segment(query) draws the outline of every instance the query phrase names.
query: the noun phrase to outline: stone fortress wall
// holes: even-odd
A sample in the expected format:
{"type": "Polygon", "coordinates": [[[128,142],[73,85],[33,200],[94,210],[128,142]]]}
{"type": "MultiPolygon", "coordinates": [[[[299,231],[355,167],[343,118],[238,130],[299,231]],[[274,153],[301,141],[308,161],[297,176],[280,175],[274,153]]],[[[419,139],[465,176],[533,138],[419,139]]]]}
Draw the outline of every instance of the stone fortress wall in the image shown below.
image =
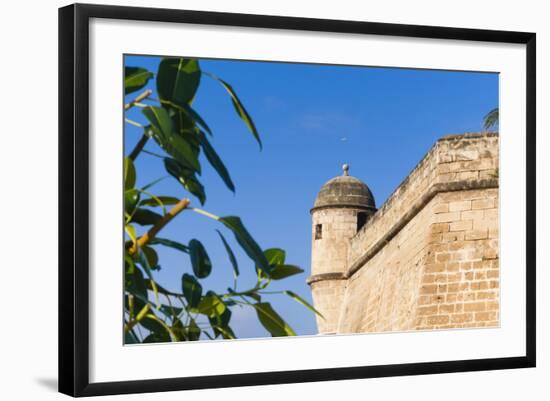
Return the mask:
{"type": "Polygon", "coordinates": [[[446,136],[439,140],[383,205],[358,231],[353,232],[360,209],[348,206],[329,208],[312,212],[314,223],[323,222],[323,229],[326,236],[321,243],[313,237],[312,275],[308,280],[313,292],[314,305],[326,318],[318,320],[319,332],[325,334],[416,330],[471,327],[499,326],[499,276],[498,157],[498,135],[491,133],[446,136]],[[339,239],[334,242],[330,241],[331,236],[339,239]]]}

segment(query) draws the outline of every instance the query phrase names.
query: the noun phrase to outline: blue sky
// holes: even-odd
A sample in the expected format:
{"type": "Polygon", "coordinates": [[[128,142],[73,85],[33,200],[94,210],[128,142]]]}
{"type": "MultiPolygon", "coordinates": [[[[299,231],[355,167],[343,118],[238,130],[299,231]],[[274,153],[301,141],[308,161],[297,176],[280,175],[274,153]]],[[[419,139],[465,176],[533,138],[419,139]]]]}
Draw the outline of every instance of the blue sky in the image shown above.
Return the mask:
{"type": "MultiPolygon", "coordinates": [[[[264,146],[262,151],[237,115],[225,90],[215,81],[203,75],[194,106],[213,131],[212,143],[228,168],[236,188],[235,194],[229,191],[205,159],[200,159],[204,170],[200,179],[206,189],[207,199],[204,209],[218,215],[238,215],[263,249],[277,246],[287,251],[287,262],[302,267],[306,273],[273,284],[271,289],[290,289],[311,302],[310,289],[304,282],[310,271],[311,224],[309,211],[320,188],[328,179],[341,174],[342,163],[350,163],[350,174],[363,180],[372,190],[378,208],[382,204],[439,137],[448,134],[481,131],[483,115],[498,105],[498,74],[405,69],[219,60],[200,60],[201,68],[222,78],[232,85],[255,122],[264,146]]],[[[164,229],[161,236],[186,243],[193,238],[199,239],[206,247],[214,265],[212,276],[202,281],[204,288],[223,291],[232,284],[232,271],[222,244],[215,231],[220,226],[216,222],[192,212],[184,212],[164,229]]],[[[299,335],[316,334],[314,315],[285,295],[272,295],[268,299],[299,335]]],[[[162,270],[155,276],[164,287],[179,290],[181,275],[190,269],[188,258],[182,253],[163,249],[160,254],[162,270]]],[[[254,310],[234,310],[232,326],[238,337],[261,337],[269,335],[257,321],[254,310]]],[[[166,175],[160,159],[142,153],[136,162],[139,186],[166,175]]],[[[256,283],[253,265],[228,233],[227,237],[240,262],[239,290],[251,287],[256,283]]],[[[171,177],[153,187],[157,195],[186,196],[184,189],[171,177]]],[[[157,57],[126,56],[126,66],[143,66],[155,72],[160,61],[157,57]]],[[[142,134],[139,128],[125,124],[125,153],[129,152],[142,134]]],[[[127,115],[134,120],[146,122],[137,107],[127,115]]],[[[156,145],[150,141],[145,149],[158,152],[156,145]]],[[[147,86],[154,90],[154,79],[147,86]]]]}

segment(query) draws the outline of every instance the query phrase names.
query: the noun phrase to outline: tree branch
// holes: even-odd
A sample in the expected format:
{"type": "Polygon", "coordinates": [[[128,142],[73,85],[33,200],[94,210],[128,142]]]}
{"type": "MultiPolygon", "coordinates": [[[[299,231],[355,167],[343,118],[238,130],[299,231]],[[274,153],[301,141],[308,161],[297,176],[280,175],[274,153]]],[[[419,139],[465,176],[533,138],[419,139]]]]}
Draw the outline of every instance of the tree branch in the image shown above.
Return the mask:
{"type": "MultiPolygon", "coordinates": [[[[128,157],[133,161],[134,161],[142,150],[147,142],[149,138],[144,132],[141,138],[132,151],[128,157]]],[[[152,95],[152,90],[148,89],[139,95],[133,100],[124,106],[125,112],[131,108],[145,99],[152,95]]]]}
{"type": "Polygon", "coordinates": [[[134,148],[129,155],[129,158],[133,161],[134,161],[143,149],[147,142],[149,138],[149,136],[144,133],[134,148]]]}
{"type": "Polygon", "coordinates": [[[150,241],[176,216],[182,211],[190,205],[190,201],[188,198],[184,198],[177,203],[174,207],[165,214],[162,219],[155,224],[151,229],[139,238],[137,240],[135,244],[128,251],[130,255],[134,255],[137,251],[137,249],[143,247],[150,241]]]}
{"type": "Polygon", "coordinates": [[[124,110],[126,111],[133,107],[136,103],[140,103],[143,100],[147,98],[152,94],[152,90],[148,89],[149,90],[146,90],[135,98],[135,99],[130,102],[126,104],[125,103],[124,110]]]}

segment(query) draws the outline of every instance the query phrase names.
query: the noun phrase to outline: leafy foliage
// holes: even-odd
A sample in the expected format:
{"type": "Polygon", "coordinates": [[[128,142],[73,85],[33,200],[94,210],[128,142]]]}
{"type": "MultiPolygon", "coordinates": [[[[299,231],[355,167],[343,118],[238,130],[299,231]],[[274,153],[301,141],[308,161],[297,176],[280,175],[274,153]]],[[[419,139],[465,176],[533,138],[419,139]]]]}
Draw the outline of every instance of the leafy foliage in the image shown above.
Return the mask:
{"type": "Polygon", "coordinates": [[[213,74],[207,74],[211,77],[219,82],[223,86],[230,96],[231,100],[236,112],[239,116],[245,123],[254,137],[257,141],[261,149],[262,147],[262,143],[260,137],[256,128],[250,116],[244,107],[233,88],[225,81],[221,79],[213,74]]]}
{"type": "Polygon", "coordinates": [[[184,273],[182,277],[182,290],[189,307],[194,308],[198,307],[202,296],[202,286],[194,276],[184,273]]]}
{"type": "Polygon", "coordinates": [[[484,128],[487,130],[492,128],[498,125],[499,121],[499,108],[494,108],[484,116],[483,123],[484,128]]]}
{"type": "Polygon", "coordinates": [[[142,109],[143,124],[126,119],[130,123],[143,127],[142,137],[124,160],[124,212],[126,239],[125,248],[125,344],[178,341],[194,341],[207,338],[236,338],[232,325],[232,309],[246,307],[254,309],[261,325],[273,336],[290,336],[296,334],[269,302],[262,300],[265,296],[273,294],[287,295],[314,313],[319,313],[302,298],[291,291],[266,291],[273,280],[282,280],[304,271],[300,267],[285,263],[286,252],[278,248],[262,249],[238,216],[219,217],[193,206],[191,200],[167,194],[155,194],[151,192],[154,186],[162,177],[141,188],[136,187],[138,175],[134,162],[142,153],[159,156],[168,176],[177,181],[185,190],[202,204],[206,202],[206,190],[199,180],[202,168],[199,157],[201,152],[229,190],[235,192],[236,188],[228,169],[206,135],[213,135],[210,127],[191,105],[198,94],[202,75],[207,75],[221,84],[228,94],[236,113],[261,147],[261,140],[255,124],[232,86],[215,75],[202,71],[198,60],[185,58],[163,58],[155,75],[143,67],[125,67],[125,95],[145,88],[154,76],[159,100],[148,98],[152,91],[140,95],[125,107],[127,111],[137,106],[142,109]],[[205,247],[199,239],[192,239],[186,245],[172,239],[156,236],[159,232],[184,210],[191,210],[220,222],[220,228],[232,233],[236,242],[250,259],[250,266],[255,269],[257,280],[253,287],[243,291],[237,291],[237,280],[240,274],[240,267],[229,241],[221,230],[216,230],[227,255],[234,279],[233,287],[222,293],[204,289],[204,279],[209,277],[215,267],[212,262],[205,247]],[[169,291],[155,281],[155,272],[161,269],[159,248],[168,248],[178,251],[185,262],[181,278],[181,288],[169,291]],[[156,142],[165,154],[158,155],[144,148],[150,139],[156,142]]]}
{"type": "Polygon", "coordinates": [[[273,337],[288,336],[292,336],[296,335],[292,329],[275,311],[269,303],[258,303],[254,305],[259,319],[262,324],[270,333],[273,337]]]}
{"type": "Polygon", "coordinates": [[[153,76],[152,73],[143,68],[133,67],[125,67],[125,80],[124,84],[125,88],[125,93],[126,95],[137,91],[143,88],[153,76]]]}
{"type": "Polygon", "coordinates": [[[227,241],[223,235],[218,229],[217,231],[220,237],[227,252],[228,256],[229,259],[233,268],[235,278],[240,275],[239,274],[239,270],[238,263],[233,251],[232,250],[227,241]]]}
{"type": "Polygon", "coordinates": [[[198,198],[201,204],[204,204],[206,201],[206,196],[204,188],[197,178],[194,172],[190,169],[186,167],[175,159],[169,158],[165,158],[164,161],[165,167],[167,172],[181,183],[186,190],[198,198]]]}
{"type": "Polygon", "coordinates": [[[172,102],[176,104],[188,105],[192,101],[199,86],[201,77],[201,73],[198,60],[194,59],[176,58],[165,58],[160,62],[156,84],[158,93],[162,101],[172,102]]]}
{"type": "Polygon", "coordinates": [[[211,273],[212,265],[210,259],[204,247],[200,241],[194,239],[189,242],[188,247],[190,251],[190,257],[193,270],[194,274],[199,278],[205,278],[211,273]]]}

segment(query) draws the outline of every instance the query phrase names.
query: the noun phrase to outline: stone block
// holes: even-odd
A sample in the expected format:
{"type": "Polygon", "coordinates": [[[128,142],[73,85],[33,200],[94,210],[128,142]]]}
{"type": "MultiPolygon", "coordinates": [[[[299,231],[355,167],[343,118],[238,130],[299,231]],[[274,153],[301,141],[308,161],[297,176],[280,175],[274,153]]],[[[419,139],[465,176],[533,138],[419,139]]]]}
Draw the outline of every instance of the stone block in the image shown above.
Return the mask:
{"type": "Polygon", "coordinates": [[[450,212],[446,213],[441,213],[436,215],[436,221],[440,223],[457,221],[460,220],[461,212],[450,212]]]}
{"type": "MultiPolygon", "coordinates": [[[[471,220],[461,220],[463,221],[459,221],[450,223],[450,230],[451,232],[456,231],[464,231],[471,230],[473,226],[473,221],[471,220]]],[[[466,240],[466,236],[465,234],[465,238],[466,240]]]]}
{"type": "Polygon", "coordinates": [[[486,307],[486,303],[484,302],[476,302],[472,303],[468,303],[464,304],[464,308],[465,312],[474,312],[485,311],[486,307]]]}
{"type": "Polygon", "coordinates": [[[473,200],[471,204],[471,208],[472,210],[479,209],[489,209],[494,207],[494,203],[495,203],[493,198],[489,198],[485,199],[481,199],[473,200]]]}
{"type": "Polygon", "coordinates": [[[468,200],[464,200],[462,201],[457,201],[451,202],[448,204],[449,208],[449,212],[462,211],[466,211],[471,209],[472,201],[468,200]]]}

